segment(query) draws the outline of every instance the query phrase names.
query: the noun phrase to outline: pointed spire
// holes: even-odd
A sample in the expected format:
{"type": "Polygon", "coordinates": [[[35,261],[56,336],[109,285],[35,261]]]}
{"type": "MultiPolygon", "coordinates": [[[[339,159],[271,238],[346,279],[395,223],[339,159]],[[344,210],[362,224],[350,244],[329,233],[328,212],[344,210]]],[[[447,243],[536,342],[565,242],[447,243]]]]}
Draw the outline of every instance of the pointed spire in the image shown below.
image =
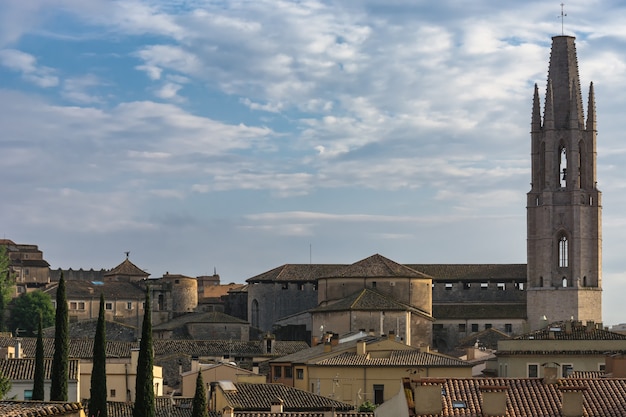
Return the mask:
{"type": "Polygon", "coordinates": [[[534,88],[533,104],[532,117],[531,128],[532,132],[538,132],[541,128],[541,119],[540,102],[538,88],[536,82],[534,88]]]}
{"type": "Polygon", "coordinates": [[[575,38],[570,36],[554,36],[552,46],[548,77],[551,81],[554,107],[554,127],[557,129],[567,129],[570,125],[570,119],[569,115],[571,106],[570,100],[574,97],[578,100],[578,120],[584,123],[582,115],[582,102],[580,90],[578,71],[578,66],[575,42],[575,38]]]}
{"type": "Polygon", "coordinates": [[[554,119],[553,96],[552,83],[551,79],[548,79],[546,91],[546,95],[544,115],[544,120],[543,127],[549,129],[554,129],[554,119]]]}
{"type": "Polygon", "coordinates": [[[570,97],[570,109],[568,117],[569,117],[569,129],[578,129],[582,128],[583,121],[579,117],[581,110],[579,107],[579,101],[576,93],[577,89],[576,88],[576,84],[575,80],[572,80],[572,87],[570,91],[571,92],[570,97]]]}
{"type": "Polygon", "coordinates": [[[587,119],[586,130],[593,131],[597,130],[596,121],[596,115],[595,96],[593,83],[591,81],[589,91],[588,105],[587,114],[587,119]]]}

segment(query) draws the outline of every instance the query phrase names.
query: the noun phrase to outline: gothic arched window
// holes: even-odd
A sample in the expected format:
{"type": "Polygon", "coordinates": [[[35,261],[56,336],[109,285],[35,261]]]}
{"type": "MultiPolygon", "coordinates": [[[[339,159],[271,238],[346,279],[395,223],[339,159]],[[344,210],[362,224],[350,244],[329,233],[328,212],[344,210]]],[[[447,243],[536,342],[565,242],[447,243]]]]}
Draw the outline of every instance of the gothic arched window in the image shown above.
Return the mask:
{"type": "Polygon", "coordinates": [[[565,235],[561,235],[558,242],[558,258],[559,262],[558,266],[561,267],[568,267],[568,240],[566,236],[565,235]]]}
{"type": "Polygon", "coordinates": [[[563,144],[559,149],[559,183],[561,188],[565,188],[567,183],[567,172],[568,168],[567,159],[567,149],[563,144]]]}

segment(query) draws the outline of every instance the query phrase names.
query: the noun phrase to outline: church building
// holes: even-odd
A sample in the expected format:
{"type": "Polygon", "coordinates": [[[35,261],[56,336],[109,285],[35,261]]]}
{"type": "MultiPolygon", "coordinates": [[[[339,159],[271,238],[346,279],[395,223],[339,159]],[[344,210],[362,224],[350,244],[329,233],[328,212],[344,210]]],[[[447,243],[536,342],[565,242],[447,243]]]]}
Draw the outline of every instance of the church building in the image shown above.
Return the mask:
{"type": "Polygon", "coordinates": [[[378,254],[351,265],[285,265],[248,279],[248,312],[252,325],[268,332],[285,325],[306,325],[309,332],[316,333],[318,327],[331,332],[357,332],[364,329],[384,333],[392,332],[408,344],[421,345],[432,336],[429,344],[444,351],[454,348],[459,341],[491,327],[511,336],[533,330],[558,321],[602,322],[601,194],[597,187],[596,150],[596,115],[593,83],[589,88],[585,119],[578,69],[575,38],[570,36],[554,36],[552,42],[543,114],[537,85],[534,91],[531,122],[531,189],[527,195],[527,264],[413,264],[400,266],[378,254]],[[369,302],[370,309],[361,301],[365,295],[372,300],[393,299],[396,303],[369,302]],[[376,314],[376,306],[393,305],[396,311],[386,317],[382,306],[376,314]],[[432,334],[422,331],[425,325],[432,326],[432,334]]]}

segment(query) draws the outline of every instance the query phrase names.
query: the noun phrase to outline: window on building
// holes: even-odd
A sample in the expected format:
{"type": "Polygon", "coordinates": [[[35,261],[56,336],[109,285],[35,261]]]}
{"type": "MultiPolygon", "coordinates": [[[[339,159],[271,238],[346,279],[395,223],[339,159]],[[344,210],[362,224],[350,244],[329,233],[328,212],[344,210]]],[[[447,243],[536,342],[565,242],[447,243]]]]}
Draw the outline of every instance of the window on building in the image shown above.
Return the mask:
{"type": "Polygon", "coordinates": [[[453,284],[451,283],[445,283],[445,289],[448,290],[452,290],[453,286],[453,284]]]}
{"type": "Polygon", "coordinates": [[[313,285],[314,292],[315,291],[319,290],[318,289],[318,284],[316,281],[313,285]]]}
{"type": "Polygon", "coordinates": [[[479,325],[476,323],[472,323],[471,326],[471,331],[474,332],[478,332],[479,330],[479,325]]]}
{"type": "Polygon", "coordinates": [[[69,309],[72,310],[76,310],[77,308],[77,302],[70,301],[69,304],[69,309]]]}
{"type": "Polygon", "coordinates": [[[110,396],[111,398],[115,398],[116,396],[116,390],[114,389],[110,389],[110,396]]]}
{"type": "Polygon", "coordinates": [[[531,378],[535,378],[539,376],[539,364],[533,363],[529,364],[527,364],[527,377],[531,378]]]}
{"type": "Polygon", "coordinates": [[[305,379],[304,378],[304,369],[302,368],[296,368],[296,379],[301,380],[305,379]]]}
{"type": "Polygon", "coordinates": [[[485,290],[488,289],[489,284],[487,283],[489,282],[483,282],[479,285],[481,285],[481,289],[485,290]]]}
{"type": "Polygon", "coordinates": [[[289,284],[287,283],[283,283],[281,288],[284,290],[287,290],[289,288],[289,284]]]}
{"type": "Polygon", "coordinates": [[[384,401],[384,385],[380,384],[374,384],[373,388],[374,396],[374,403],[378,405],[383,403],[384,401]]]}
{"type": "Polygon", "coordinates": [[[561,364],[562,377],[565,378],[570,376],[574,370],[574,368],[573,364],[569,363],[571,364],[561,364]]]}
{"type": "Polygon", "coordinates": [[[274,373],[274,377],[277,378],[282,378],[282,367],[280,366],[275,366],[274,368],[273,366],[274,373]]]}
{"type": "Polygon", "coordinates": [[[377,284],[376,280],[375,282],[374,280],[372,283],[372,288],[376,288],[377,284]]]}
{"type": "Polygon", "coordinates": [[[561,235],[559,239],[558,245],[559,255],[559,267],[563,268],[568,267],[568,241],[566,236],[565,235],[561,235]]]}
{"type": "Polygon", "coordinates": [[[488,329],[492,328],[492,324],[488,323],[485,324],[485,329],[488,329]]]}
{"type": "Polygon", "coordinates": [[[27,400],[32,400],[32,390],[24,390],[24,400],[29,401],[27,400]]]}
{"type": "Polygon", "coordinates": [[[30,269],[26,268],[25,267],[24,272],[25,275],[29,275],[29,270],[30,269]]]}
{"type": "Polygon", "coordinates": [[[460,323],[458,326],[458,331],[461,332],[465,332],[466,330],[466,324],[464,323],[460,323]]]}
{"type": "Polygon", "coordinates": [[[299,283],[298,286],[298,290],[303,291],[304,289],[304,285],[303,283],[299,283]]]}
{"type": "Polygon", "coordinates": [[[605,372],[605,363],[599,363],[598,366],[598,371],[603,372],[605,372]]]}
{"type": "Polygon", "coordinates": [[[562,280],[562,287],[566,288],[567,286],[568,288],[568,281],[566,277],[563,277],[562,280]]]}
{"type": "Polygon", "coordinates": [[[463,288],[466,290],[467,290],[471,288],[471,284],[470,282],[466,282],[463,284],[463,288]]]}
{"type": "Polygon", "coordinates": [[[506,286],[505,283],[497,283],[497,286],[498,290],[502,290],[502,291],[506,290],[506,286]]]}
{"type": "Polygon", "coordinates": [[[284,377],[288,379],[292,379],[293,377],[292,371],[292,367],[288,366],[286,367],[284,367],[284,377]]]}
{"type": "Polygon", "coordinates": [[[77,304],[77,308],[80,310],[85,310],[85,302],[78,302],[77,304]]]}
{"type": "Polygon", "coordinates": [[[126,305],[127,310],[132,310],[133,308],[133,303],[131,302],[127,302],[126,305]]]}
{"type": "Polygon", "coordinates": [[[105,310],[112,310],[113,308],[113,303],[111,302],[105,302],[105,310]]]}
{"type": "Polygon", "coordinates": [[[505,326],[505,333],[510,334],[512,333],[512,324],[510,323],[506,323],[505,326]]]}
{"type": "Polygon", "coordinates": [[[560,187],[565,188],[567,183],[567,150],[565,146],[561,146],[559,150],[559,175],[560,187]]]}

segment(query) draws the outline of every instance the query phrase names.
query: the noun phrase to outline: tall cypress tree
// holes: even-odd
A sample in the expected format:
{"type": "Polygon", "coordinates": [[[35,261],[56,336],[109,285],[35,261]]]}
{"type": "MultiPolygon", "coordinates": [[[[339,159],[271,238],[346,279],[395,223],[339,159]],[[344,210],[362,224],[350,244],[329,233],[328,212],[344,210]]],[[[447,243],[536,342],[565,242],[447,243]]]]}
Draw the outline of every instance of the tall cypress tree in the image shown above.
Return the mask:
{"type": "Polygon", "coordinates": [[[208,417],[207,401],[206,392],[203,381],[202,374],[201,370],[199,370],[196,382],[196,387],[194,396],[193,400],[192,411],[192,417],[208,417]]]}
{"type": "Polygon", "coordinates": [[[42,317],[40,314],[39,318],[35,357],[34,380],[32,395],[32,400],[43,401],[45,393],[44,390],[45,370],[44,359],[44,350],[42,330],[42,317]]]}
{"type": "Polygon", "coordinates": [[[69,330],[68,307],[66,296],[65,283],[63,274],[61,274],[56,296],[55,336],[54,347],[54,351],[51,374],[51,378],[50,401],[68,401],[68,366],[69,344],[69,330]]]}
{"type": "Polygon", "coordinates": [[[101,292],[99,313],[96,331],[94,340],[93,355],[93,365],[91,377],[91,382],[89,406],[89,414],[92,416],[107,417],[107,395],[106,372],[106,344],[105,305],[104,295],[101,292]]]}
{"type": "Polygon", "coordinates": [[[133,409],[133,417],[155,417],[155,398],[153,380],[153,355],[152,332],[151,319],[150,290],[148,286],[146,291],[146,295],[142,328],[142,334],[138,359],[136,378],[135,401],[133,409]]]}

